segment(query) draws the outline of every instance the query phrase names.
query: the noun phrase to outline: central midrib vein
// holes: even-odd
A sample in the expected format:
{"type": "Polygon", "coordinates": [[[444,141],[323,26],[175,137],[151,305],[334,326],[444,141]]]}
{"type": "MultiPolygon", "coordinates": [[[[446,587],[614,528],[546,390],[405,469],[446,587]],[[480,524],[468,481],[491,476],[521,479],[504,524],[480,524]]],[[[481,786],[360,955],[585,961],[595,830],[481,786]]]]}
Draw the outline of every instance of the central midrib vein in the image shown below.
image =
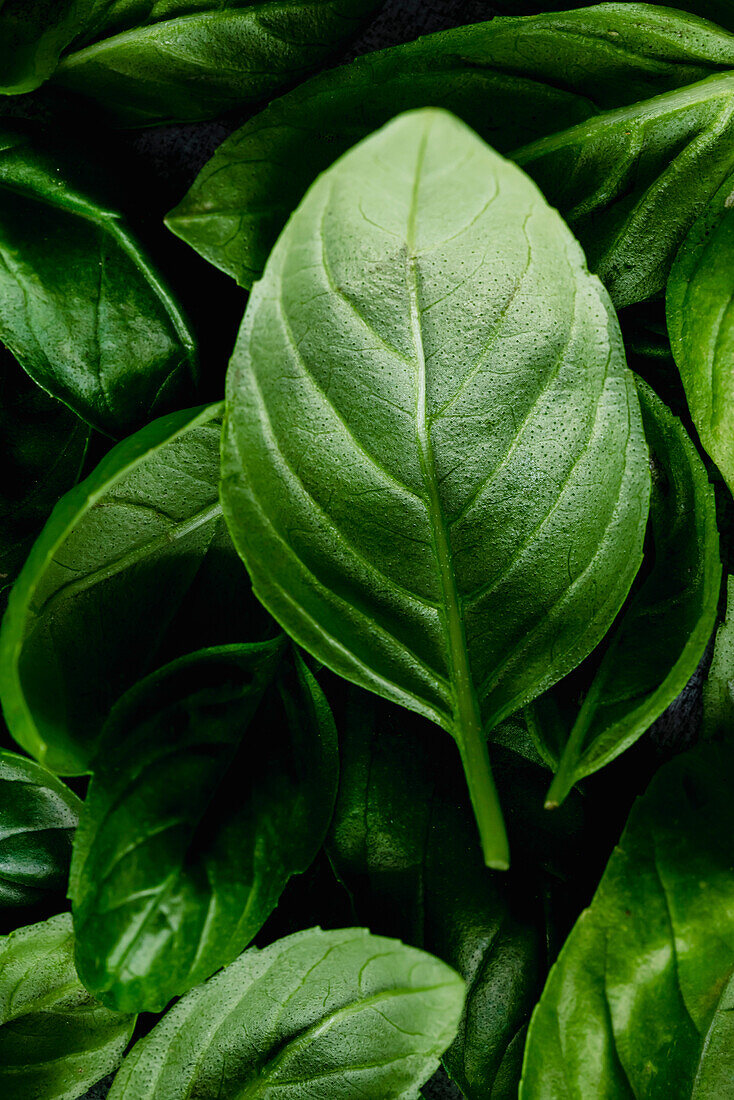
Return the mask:
{"type": "Polygon", "coordinates": [[[420,183],[429,135],[430,122],[425,127],[418,153],[407,230],[407,283],[412,331],[418,369],[416,416],[416,431],[421,469],[428,496],[429,518],[437,561],[444,607],[451,681],[453,687],[454,735],[460,750],[487,864],[503,870],[510,864],[500,808],[490,769],[480,710],[471,672],[460,598],[456,584],[448,535],[438,485],[427,413],[427,374],[422,332],[416,249],[416,224],[420,183]]]}

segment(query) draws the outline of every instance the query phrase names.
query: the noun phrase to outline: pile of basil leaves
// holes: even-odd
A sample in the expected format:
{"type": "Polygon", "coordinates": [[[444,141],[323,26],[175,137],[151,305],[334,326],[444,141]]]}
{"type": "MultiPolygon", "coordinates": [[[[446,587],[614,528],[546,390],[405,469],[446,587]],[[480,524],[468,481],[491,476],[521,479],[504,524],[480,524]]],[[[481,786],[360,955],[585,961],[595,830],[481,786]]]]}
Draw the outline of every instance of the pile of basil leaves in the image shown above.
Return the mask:
{"type": "Polygon", "coordinates": [[[4,615],[0,635],[0,1095],[11,1100],[76,1100],[105,1078],[112,1100],[392,1100],[453,1095],[475,1100],[734,1099],[734,583],[734,133],[734,0],[690,0],[686,10],[625,1],[560,12],[561,3],[499,2],[478,21],[337,63],[382,5],[366,0],[0,0],[0,598],[4,615]],[[168,156],[148,136],[167,124],[168,156]]]}

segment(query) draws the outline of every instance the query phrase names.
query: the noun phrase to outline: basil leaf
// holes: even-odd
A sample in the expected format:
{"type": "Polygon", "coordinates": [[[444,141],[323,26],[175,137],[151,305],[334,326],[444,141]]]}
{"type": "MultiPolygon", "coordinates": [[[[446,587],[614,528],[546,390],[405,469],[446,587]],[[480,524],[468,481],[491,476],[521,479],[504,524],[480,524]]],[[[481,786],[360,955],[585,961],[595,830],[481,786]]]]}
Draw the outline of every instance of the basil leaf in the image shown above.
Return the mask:
{"type": "Polygon", "coordinates": [[[0,462],[3,472],[3,489],[0,498],[0,591],[15,578],[35,538],[59,497],[76,483],[86,453],[90,432],[87,426],[61,403],[50,397],[34,383],[0,347],[0,462]]]}
{"type": "Polygon", "coordinates": [[[639,566],[649,495],[649,475],[638,402],[611,306],[565,226],[528,179],[446,112],[424,111],[402,116],[349,153],[318,180],[280,238],[261,281],[253,290],[227,378],[227,408],[222,450],[222,501],[231,534],[250,571],[257,596],[294,639],[341,676],[431,718],[454,736],[461,752],[489,866],[506,867],[508,854],[487,757],[486,732],[573,668],[607,631],[639,566]]]}
{"type": "Polygon", "coordinates": [[[269,1098],[275,1095],[290,1100],[316,1093],[325,1100],[355,1095],[368,1100],[409,1100],[433,1072],[443,1051],[455,1035],[464,997],[463,982],[447,965],[422,952],[357,928],[329,932],[313,929],[282,939],[263,951],[250,949],[233,964],[179,1001],[126,1059],[110,1092],[110,1100],[146,1100],[165,1095],[196,1095],[197,1100],[210,1100],[223,1095],[269,1098]]]}
{"type": "Polygon", "coordinates": [[[726,617],[717,630],[713,657],[703,689],[703,716],[702,727],[703,735],[709,739],[731,739],[734,734],[734,579],[731,575],[727,577],[726,617]]]}
{"type": "Polygon", "coordinates": [[[63,914],[46,922],[22,928],[0,940],[0,1091],[13,1100],[74,1100],[119,1065],[134,1028],[135,1017],[111,1012],[95,1002],[81,985],[74,967],[71,916],[63,914]]]}
{"type": "Polygon", "coordinates": [[[80,0],[4,0],[0,5],[0,94],[17,94],[31,91],[38,87],[53,73],[61,53],[73,38],[79,26],[80,0]]]}
{"type": "Polygon", "coordinates": [[[671,343],[684,386],[691,415],[703,445],[720,470],[730,489],[734,486],[734,449],[730,411],[734,395],[731,379],[731,358],[734,347],[734,219],[734,174],[728,178],[701,217],[694,225],[676,257],[667,286],[666,310],[671,343]]]}
{"type": "Polygon", "coordinates": [[[75,842],[71,886],[79,972],[86,987],[108,1006],[119,1010],[156,1011],[233,959],[247,946],[274,908],[290,876],[306,870],[323,843],[333,809],[338,769],[336,734],[327,702],[301,659],[282,661],[283,638],[267,643],[216,648],[186,657],[153,674],[121,699],[107,723],[75,842]]]}
{"type": "Polygon", "coordinates": [[[530,1024],[520,1099],[586,1097],[721,1097],[728,1095],[731,1083],[732,974],[734,970],[734,823],[730,779],[734,760],[731,749],[709,744],[672,761],[658,772],[645,796],[637,802],[589,910],[582,915],[562,951],[530,1024]]]}
{"type": "MultiPolygon", "coordinates": [[[[734,26],[734,0],[685,0],[685,7],[688,12],[692,12],[726,26],[734,26]]],[[[553,10],[563,8],[569,0],[541,0],[540,4],[532,0],[494,0],[494,6],[501,12],[511,14],[553,10]]],[[[661,4],[670,11],[668,0],[651,0],[652,3],[661,4]]],[[[600,7],[613,6],[600,3],[600,7]]]]}
{"type": "MultiPolygon", "coordinates": [[[[340,723],[341,767],[339,794],[328,847],[335,870],[352,895],[358,919],[380,933],[391,934],[434,953],[458,970],[467,983],[467,1001],[457,1037],[444,1056],[444,1064],[468,1100],[496,1100],[517,1096],[526,1027],[548,971],[550,942],[554,937],[551,879],[534,866],[535,854],[523,849],[523,877],[494,875],[484,865],[476,845],[471,811],[458,785],[454,758],[424,722],[354,689],[345,721],[340,723]]],[[[560,816],[543,814],[541,787],[527,783],[529,769],[523,769],[521,784],[527,799],[512,799],[511,808],[521,829],[533,830],[533,843],[548,829],[548,850],[563,848],[569,824],[578,825],[577,807],[569,805],[560,816]],[[536,799],[528,797],[532,785],[536,799]]]]}
{"type": "Polygon", "coordinates": [[[558,207],[585,248],[590,268],[602,278],[617,308],[656,296],[664,289],[673,259],[691,226],[734,167],[734,73],[717,75],[685,88],[605,114],[518,150],[513,158],[536,180],[549,202],[558,207]]]}
{"type": "Polygon", "coordinates": [[[630,4],[601,6],[528,19],[499,19],[441,32],[356,59],[348,65],[321,74],[270,105],[225,141],[166,220],[168,227],[212,263],[249,288],[259,276],[278,234],[314,179],[353,144],[405,109],[435,105],[454,112],[503,153],[545,135],[570,126],[601,111],[636,101],[734,67],[734,38],[716,27],[675,11],[656,11],[648,5],[630,4]]]}
{"type": "Polygon", "coordinates": [[[35,763],[13,753],[0,750],[0,908],[32,906],[56,893],[65,894],[71,856],[71,845],[81,806],[79,799],[50,773],[35,763]]]}
{"type": "Polygon", "coordinates": [[[0,132],[0,337],[31,377],[51,395],[59,398],[93,426],[113,436],[126,434],[190,392],[195,368],[194,341],[179,308],[119,212],[79,181],[77,166],[51,147],[45,148],[28,134],[5,125],[0,132]]]}
{"type": "Polygon", "coordinates": [[[10,595],[0,635],[0,697],[11,734],[24,749],[61,775],[88,771],[104,722],[115,702],[147,672],[199,646],[225,644],[247,635],[263,638],[262,616],[254,606],[248,581],[227,534],[217,497],[221,405],[178,413],[159,419],[113,449],[87,479],[63,497],[40,535],[10,595]]]}
{"type": "Polygon", "coordinates": [[[379,0],[142,0],[122,0],[98,9],[86,33],[66,52],[54,74],[53,83],[93,98],[123,124],[137,126],[164,122],[206,119],[236,107],[266,99],[284,85],[291,84],[324,62],[340,43],[358,30],[363,20],[377,8],[379,0]]]}
{"type": "Polygon", "coordinates": [[[649,573],[643,577],[603,645],[602,656],[594,655],[564,682],[529,707],[526,716],[536,744],[556,773],[548,795],[547,806],[558,806],[578,780],[606,765],[638,739],[675,699],[698,668],[715,625],[721,580],[715,497],[702,462],[683,426],[644,383],[637,382],[653,472],[653,486],[650,517],[654,551],[649,573]]]}

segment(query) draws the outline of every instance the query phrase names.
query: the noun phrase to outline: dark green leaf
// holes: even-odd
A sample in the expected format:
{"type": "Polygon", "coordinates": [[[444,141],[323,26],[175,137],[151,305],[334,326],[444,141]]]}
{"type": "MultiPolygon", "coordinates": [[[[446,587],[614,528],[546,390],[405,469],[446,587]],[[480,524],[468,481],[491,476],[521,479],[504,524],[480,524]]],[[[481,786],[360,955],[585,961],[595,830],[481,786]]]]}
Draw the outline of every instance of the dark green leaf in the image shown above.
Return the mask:
{"type": "MultiPolygon", "coordinates": [[[[725,26],[734,27],[734,0],[678,0],[677,5],[672,5],[669,0],[651,0],[652,3],[658,3],[670,10],[674,7],[684,7],[687,12],[691,12],[725,26]]],[[[568,4],[569,0],[511,0],[493,0],[493,6],[503,13],[514,15],[562,9],[568,4]]],[[[625,0],[620,4],[603,4],[599,7],[627,6],[625,0]]]]}
{"type": "Polygon", "coordinates": [[[169,660],[200,647],[266,636],[262,629],[263,616],[254,605],[247,577],[227,535],[217,496],[221,406],[164,416],[114,448],[86,480],[61,499],[36,543],[11,593],[0,637],[0,694],[6,719],[13,737],[31,754],[61,775],[87,771],[104,723],[114,703],[145,674],[169,660]]]}
{"type": "Polygon", "coordinates": [[[734,949],[734,807],[731,794],[732,749],[709,744],[666,765],[636,805],[589,910],[579,920],[554,967],[529,1029],[520,1100],[655,1098],[720,1100],[731,1095],[734,949]]]}
{"type": "Polygon", "coordinates": [[[325,932],[315,928],[283,939],[263,951],[249,950],[225,970],[181,999],[126,1059],[110,1092],[110,1100],[152,1100],[167,1096],[196,1096],[197,1100],[215,1100],[223,1096],[265,1100],[300,1100],[317,1095],[322,1100],[358,1097],[362,1100],[411,1100],[436,1067],[438,1059],[455,1034],[464,999],[464,983],[449,967],[419,950],[355,929],[325,932]]]}
{"type": "Polygon", "coordinates": [[[666,309],[672,349],[682,378],[691,415],[703,445],[720,470],[730,489],[734,488],[734,384],[732,380],[732,360],[734,349],[734,174],[725,183],[690,232],[678,254],[667,286],[666,309]]]}
{"type": "Polygon", "coordinates": [[[403,116],[354,149],[320,178],[288,224],[250,301],[228,375],[222,475],[224,514],[262,602],[297,641],[340,675],[432,719],[454,735],[462,755],[488,861],[501,868],[508,858],[488,765],[485,733],[582,661],[611,625],[639,566],[649,495],[647,456],[637,398],[607,294],[586,269],[581,252],[561,220],[528,179],[446,112],[424,111],[403,116]]]}
{"type": "Polygon", "coordinates": [[[232,108],[265,99],[280,88],[295,81],[324,62],[342,40],[354,33],[380,0],[159,0],[118,0],[112,3],[97,3],[86,31],[63,56],[54,76],[55,83],[93,98],[126,126],[210,118],[232,108]]]}
{"type": "Polygon", "coordinates": [[[109,1007],[127,1011],[156,1011],[233,959],[246,947],[270,914],[290,876],[307,869],[323,842],[333,810],[338,770],[336,734],[327,702],[301,658],[282,660],[283,638],[268,643],[215,648],[181,659],[149,677],[120,700],[106,726],[74,848],[71,886],[79,972],[87,988],[109,1007]]]}
{"type": "Polygon", "coordinates": [[[78,29],[80,0],[4,0],[0,5],[0,94],[16,94],[32,91],[45,81],[55,70],[60,54],[73,38],[78,29]]]}
{"type": "Polygon", "coordinates": [[[42,146],[36,138],[6,125],[0,128],[0,337],[31,377],[48,392],[66,403],[93,426],[114,436],[128,433],[191,392],[195,363],[193,339],[179,308],[119,212],[79,181],[83,172],[56,147],[42,146]]]}
{"type": "Polygon", "coordinates": [[[74,945],[70,914],[63,914],[46,922],[23,928],[0,940],[0,1093],[9,1100],[76,1100],[92,1085],[117,1067],[133,1031],[135,1017],[111,1012],[94,1001],[79,981],[74,966],[74,945]]]}
{"type": "Polygon", "coordinates": [[[352,145],[404,109],[436,105],[453,111],[502,153],[606,110],[702,79],[713,72],[734,67],[734,38],[717,28],[674,11],[656,11],[647,6],[627,2],[523,20],[495,20],[438,33],[357,59],[351,64],[323,73],[269,106],[223,143],[166,224],[211,262],[248,288],[260,274],[277,235],[315,177],[352,145]]]}
{"type": "Polygon", "coordinates": [[[63,895],[66,891],[73,836],[81,808],[79,799],[50,773],[34,762],[10,752],[0,751],[0,907],[23,907],[33,905],[56,893],[63,895]]]}
{"type": "Polygon", "coordinates": [[[731,740],[734,736],[734,578],[730,575],[727,579],[727,595],[726,616],[717,631],[713,657],[703,689],[703,735],[709,739],[724,739],[731,740]]]}
{"type": "Polygon", "coordinates": [[[734,168],[734,73],[718,75],[685,88],[605,114],[560,133],[542,139],[514,153],[514,159],[537,181],[549,202],[560,210],[585,248],[590,267],[602,278],[618,308],[654,297],[664,290],[672,262],[690,227],[734,168]]]}
{"type": "Polygon", "coordinates": [[[715,624],[721,581],[721,569],[714,494],[701,459],[682,425],[644,383],[637,382],[653,472],[653,488],[651,506],[652,563],[620,615],[613,630],[604,642],[601,657],[595,654],[570,677],[528,708],[527,719],[539,749],[557,772],[547,799],[553,807],[564,799],[575,782],[607,764],[641,736],[685,687],[703,656],[715,624]]]}

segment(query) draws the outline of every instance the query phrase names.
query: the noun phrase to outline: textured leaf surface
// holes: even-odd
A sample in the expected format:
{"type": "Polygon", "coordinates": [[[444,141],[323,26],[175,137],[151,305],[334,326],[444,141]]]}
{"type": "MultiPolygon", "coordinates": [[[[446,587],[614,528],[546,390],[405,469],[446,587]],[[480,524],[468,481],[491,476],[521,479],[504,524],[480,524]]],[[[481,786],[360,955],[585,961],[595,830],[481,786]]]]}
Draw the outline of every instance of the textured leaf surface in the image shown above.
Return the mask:
{"type": "Polygon", "coordinates": [[[0,1087],[4,1096],[17,1100],[76,1100],[92,1085],[117,1067],[133,1031],[135,1017],[111,1012],[93,1000],[79,981],[74,966],[71,915],[63,914],[46,922],[23,928],[0,940],[0,1087]]]}
{"type": "Polygon", "coordinates": [[[233,959],[246,947],[274,908],[289,876],[306,869],[323,843],[335,801],[338,766],[336,734],[327,702],[300,657],[283,657],[283,639],[267,643],[215,648],[184,658],[147,678],[120,701],[106,726],[75,844],[71,886],[79,972],[88,988],[104,1003],[119,1010],[156,1011],[233,959]]]}
{"type": "Polygon", "coordinates": [[[378,6],[378,0],[176,0],[123,0],[109,5],[98,5],[86,35],[66,53],[56,71],[54,82],[97,100],[124,124],[135,125],[209,118],[232,108],[263,100],[285,85],[291,84],[326,60],[339,43],[357,31],[362,21],[378,6]]]}
{"type": "Polygon", "coordinates": [[[664,289],[676,253],[692,225],[734,167],[734,73],[718,75],[685,88],[605,114],[517,151],[513,158],[537,181],[548,201],[559,209],[585,248],[590,268],[602,278],[617,308],[654,297],[664,289]]]}
{"type": "Polygon", "coordinates": [[[434,105],[453,111],[503,154],[598,113],[684,85],[734,66],[734,37],[717,28],[673,10],[662,12],[643,4],[606,4],[537,18],[495,20],[442,32],[359,58],[348,65],[321,74],[267,107],[222,144],[166,224],[204,257],[248,287],[259,276],[280,230],[316,176],[357,141],[403,110],[434,105]]]}
{"type": "Polygon", "coordinates": [[[582,915],[554,967],[529,1029],[520,1100],[567,1100],[674,1097],[718,1100],[731,1094],[734,1071],[732,1060],[732,975],[734,971],[734,817],[730,780],[734,759],[731,748],[706,746],[673,760],[657,774],[645,796],[636,805],[589,910],[582,915]]]}
{"type": "MultiPolygon", "coordinates": [[[[253,291],[228,374],[222,481],[224,513],[260,599],[295,639],[342,676],[443,724],[459,743],[483,837],[492,831],[484,727],[492,727],[574,667],[609,628],[637,569],[648,506],[649,477],[638,403],[608,299],[561,220],[523,175],[447,113],[428,111],[405,115],[351,151],[318,180],[279,240],[262,280],[253,291]]],[[[486,854],[502,866],[507,853],[486,854]]]]}
{"type": "Polygon", "coordinates": [[[734,385],[732,367],[734,350],[734,174],[726,181],[690,232],[678,254],[667,286],[666,309],[672,349],[682,378],[691,415],[703,445],[720,470],[730,489],[734,486],[734,385]]]}
{"type": "Polygon", "coordinates": [[[0,907],[32,906],[57,894],[63,897],[66,890],[74,831],[77,825],[82,802],[50,773],[34,762],[10,752],[0,751],[0,907]]]}
{"type": "Polygon", "coordinates": [[[248,581],[227,534],[217,497],[221,407],[214,406],[163,417],[113,449],[86,480],[62,498],[40,535],[12,591],[0,636],[0,691],[7,723],[16,740],[43,763],[64,775],[87,771],[111,706],[148,671],[195,648],[262,636],[262,615],[253,604],[248,581]]]}
{"type": "Polygon", "coordinates": [[[703,656],[715,625],[721,581],[721,568],[714,493],[703,464],[683,425],[644,383],[637,382],[653,472],[651,509],[652,561],[602,646],[603,654],[595,656],[528,709],[527,718],[540,750],[557,773],[549,795],[549,803],[561,802],[575,782],[611,761],[643,734],[685,687],[703,656]]]}
{"type": "Polygon", "coordinates": [[[111,435],[125,435],[191,393],[195,361],[193,337],[177,305],[119,211],[89,190],[73,157],[65,155],[59,146],[43,146],[27,133],[4,126],[0,128],[0,337],[31,377],[49,393],[63,401],[96,428],[111,435]]]}
{"type": "Polygon", "coordinates": [[[150,1100],[189,1094],[200,1100],[303,1100],[316,1094],[326,1100],[359,1096],[365,1100],[412,1100],[437,1065],[441,1053],[454,1037],[464,998],[463,982],[451,968],[425,953],[359,929],[326,932],[314,929],[282,939],[263,951],[250,950],[215,977],[183,998],[125,1060],[110,1094],[110,1100],[150,1100]]]}

